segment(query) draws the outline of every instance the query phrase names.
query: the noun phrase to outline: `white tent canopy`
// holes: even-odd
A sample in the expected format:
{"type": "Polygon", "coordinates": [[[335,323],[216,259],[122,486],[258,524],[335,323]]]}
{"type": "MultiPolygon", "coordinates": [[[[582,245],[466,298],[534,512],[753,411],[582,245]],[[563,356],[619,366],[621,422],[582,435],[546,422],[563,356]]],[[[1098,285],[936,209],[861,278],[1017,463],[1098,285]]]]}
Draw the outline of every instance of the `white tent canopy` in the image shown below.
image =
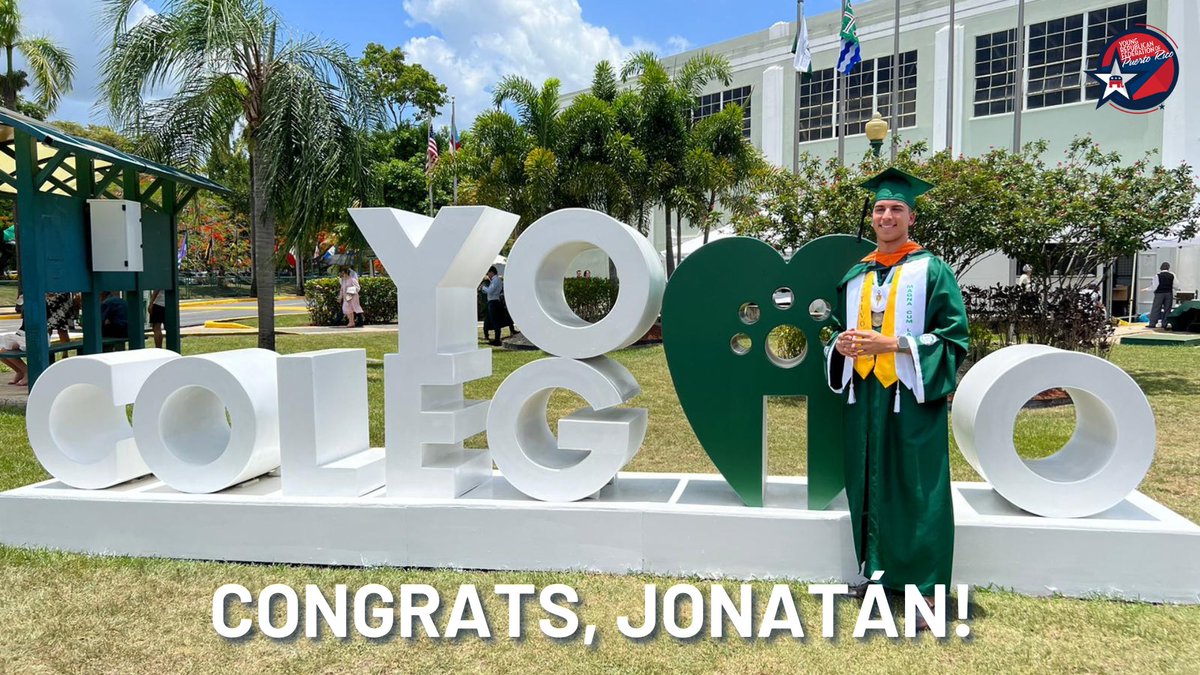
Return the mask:
{"type": "MultiPolygon", "coordinates": [[[[680,246],[681,258],[685,258],[699,249],[705,244],[703,235],[700,234],[687,240],[680,246]]],[[[709,243],[716,240],[734,236],[737,236],[732,225],[727,225],[717,229],[710,230],[708,238],[709,243]]],[[[666,254],[666,250],[659,251],[660,258],[665,260],[666,254]]]]}

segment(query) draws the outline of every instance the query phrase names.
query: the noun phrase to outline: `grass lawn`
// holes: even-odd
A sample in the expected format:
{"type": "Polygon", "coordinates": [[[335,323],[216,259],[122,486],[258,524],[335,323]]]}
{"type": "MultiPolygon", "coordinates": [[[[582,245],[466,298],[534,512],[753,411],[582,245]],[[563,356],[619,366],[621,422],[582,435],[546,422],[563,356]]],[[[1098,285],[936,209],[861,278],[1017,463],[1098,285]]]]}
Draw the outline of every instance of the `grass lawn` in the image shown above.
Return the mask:
{"type": "Polygon", "coordinates": [[[14,306],[17,295],[17,281],[0,281],[0,308],[5,308],[7,312],[14,306]]]}
{"type": "MultiPolygon", "coordinates": [[[[998,590],[976,592],[972,640],[857,641],[850,637],[857,611],[854,602],[839,605],[837,641],[819,638],[820,605],[806,596],[804,579],[794,584],[808,640],[674,639],[663,633],[648,642],[626,641],[614,628],[617,615],[640,619],[643,583],[667,586],[676,580],[649,576],[260,565],[97,557],[0,547],[0,584],[6,589],[0,611],[0,672],[129,671],[271,672],[463,672],[713,672],[768,673],[787,671],[890,672],[966,671],[1191,672],[1200,661],[1200,607],[1160,606],[1104,600],[1029,598],[998,590]],[[272,641],[260,636],[229,642],[217,636],[211,626],[211,592],[224,583],[240,583],[255,592],[271,583],[316,584],[328,593],[340,582],[354,589],[371,582],[397,589],[403,583],[428,583],[440,590],[444,610],[462,583],[477,584],[496,639],[387,640],[337,639],[272,641]],[[579,641],[557,642],[543,636],[535,623],[545,616],[534,601],[526,606],[524,640],[507,640],[507,605],[490,590],[499,583],[569,584],[581,593],[580,621],[598,625],[600,638],[591,648],[579,641]]],[[[1200,418],[1200,348],[1117,347],[1112,359],[1134,377],[1149,396],[1160,428],[1156,459],[1140,490],[1194,521],[1200,521],[1200,418]]],[[[634,404],[652,410],[644,447],[627,469],[635,471],[715,472],[682,416],[660,347],[624,351],[613,355],[633,372],[644,390],[634,404]]],[[[805,461],[803,404],[770,402],[770,473],[803,474],[805,461]]],[[[46,478],[29,449],[21,413],[0,412],[0,490],[46,478]]],[[[1018,446],[1031,457],[1049,455],[1069,437],[1075,422],[1072,407],[1023,411],[1017,425],[1018,446]]],[[[374,360],[395,349],[395,335],[279,336],[280,352],[350,346],[362,346],[374,360]]],[[[467,398],[489,398],[504,376],[541,353],[496,351],[492,377],[465,385],[467,398]]],[[[368,365],[372,443],[383,442],[383,365],[374,361],[368,365]]],[[[254,346],[255,336],[185,339],[188,353],[254,346]]],[[[580,403],[572,394],[556,393],[549,404],[555,420],[580,403]]],[[[951,469],[955,480],[979,479],[954,449],[951,469]]],[[[769,585],[759,584],[757,616],[762,612],[769,585]]],[[[470,447],[484,447],[482,434],[469,440],[470,447]]],[[[447,614],[440,609],[437,625],[443,628],[447,614]]],[[[738,582],[724,584],[733,593],[738,582]]]]}

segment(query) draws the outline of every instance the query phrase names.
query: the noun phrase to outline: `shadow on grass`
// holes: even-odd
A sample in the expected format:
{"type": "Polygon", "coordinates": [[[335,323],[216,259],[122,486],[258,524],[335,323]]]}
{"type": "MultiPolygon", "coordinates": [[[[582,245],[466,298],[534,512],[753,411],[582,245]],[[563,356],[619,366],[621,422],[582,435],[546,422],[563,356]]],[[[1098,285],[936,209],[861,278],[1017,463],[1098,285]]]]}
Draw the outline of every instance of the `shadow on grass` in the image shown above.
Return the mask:
{"type": "Polygon", "coordinates": [[[1147,396],[1162,395],[1191,396],[1200,396],[1200,381],[1193,377],[1189,378],[1186,374],[1179,374],[1153,370],[1133,369],[1125,370],[1135,381],[1147,396]]]}

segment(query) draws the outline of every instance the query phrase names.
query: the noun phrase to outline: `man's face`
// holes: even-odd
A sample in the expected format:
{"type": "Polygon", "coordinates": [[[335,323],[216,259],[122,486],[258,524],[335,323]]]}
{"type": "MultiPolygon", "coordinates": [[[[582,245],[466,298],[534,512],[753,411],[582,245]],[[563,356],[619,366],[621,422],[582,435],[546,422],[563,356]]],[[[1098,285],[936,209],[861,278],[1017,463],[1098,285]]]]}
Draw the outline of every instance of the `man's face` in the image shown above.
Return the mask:
{"type": "Polygon", "coordinates": [[[881,200],[875,203],[872,215],[872,226],[878,243],[885,243],[902,242],[908,239],[909,229],[915,221],[915,213],[905,202],[897,200],[881,200]]]}

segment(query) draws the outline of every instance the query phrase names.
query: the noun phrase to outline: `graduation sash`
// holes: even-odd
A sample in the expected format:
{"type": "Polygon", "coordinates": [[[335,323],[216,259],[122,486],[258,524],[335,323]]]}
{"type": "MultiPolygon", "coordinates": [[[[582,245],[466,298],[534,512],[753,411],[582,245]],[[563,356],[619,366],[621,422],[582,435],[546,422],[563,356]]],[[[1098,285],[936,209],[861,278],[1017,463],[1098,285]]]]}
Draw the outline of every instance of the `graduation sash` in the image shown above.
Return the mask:
{"type": "MultiPolygon", "coordinates": [[[[925,332],[925,314],[929,256],[908,261],[898,268],[891,282],[883,325],[879,333],[893,337],[909,336],[913,345],[925,332]]],[[[898,380],[913,393],[919,404],[924,402],[924,387],[918,354],[905,350],[898,353],[844,360],[840,387],[834,390],[840,393],[851,382],[856,369],[863,379],[873,372],[885,387],[898,380]]],[[[843,325],[862,328],[865,317],[865,329],[870,329],[870,294],[875,282],[875,271],[869,270],[846,283],[846,314],[843,325]]],[[[853,387],[850,394],[850,403],[854,402],[853,387]]],[[[897,407],[899,402],[897,389],[897,407]]]]}

